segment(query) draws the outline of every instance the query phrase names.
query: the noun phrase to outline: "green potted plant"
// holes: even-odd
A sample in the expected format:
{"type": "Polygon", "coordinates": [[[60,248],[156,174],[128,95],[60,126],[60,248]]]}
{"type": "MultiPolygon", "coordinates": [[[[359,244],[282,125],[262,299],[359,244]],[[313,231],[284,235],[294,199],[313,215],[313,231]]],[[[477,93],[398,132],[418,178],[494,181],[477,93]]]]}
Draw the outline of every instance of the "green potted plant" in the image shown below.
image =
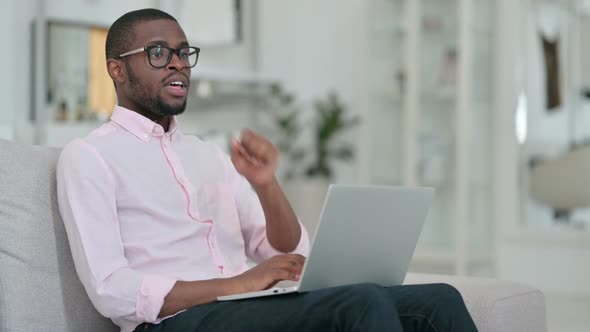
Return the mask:
{"type": "Polygon", "coordinates": [[[310,165],[306,168],[305,175],[309,177],[320,177],[330,181],[333,176],[333,168],[332,161],[336,160],[349,161],[353,159],[354,155],[354,151],[353,146],[349,143],[338,139],[343,132],[357,125],[360,121],[359,116],[349,117],[346,113],[346,108],[335,93],[330,93],[325,100],[317,100],[314,104],[315,114],[315,118],[312,125],[315,142],[311,150],[314,156],[310,165]]]}
{"type": "Polygon", "coordinates": [[[271,124],[274,130],[271,134],[274,143],[281,154],[281,177],[288,181],[294,178],[299,171],[304,155],[304,150],[300,147],[295,146],[302,129],[300,122],[300,117],[302,112],[301,107],[297,104],[293,95],[283,90],[281,86],[277,84],[273,84],[270,88],[270,107],[268,108],[271,124]]]}
{"type": "Polygon", "coordinates": [[[301,106],[297,104],[293,95],[287,92],[279,85],[275,84],[270,87],[271,102],[269,116],[274,128],[273,141],[281,153],[284,166],[283,178],[288,181],[297,178],[320,178],[330,181],[334,175],[333,162],[338,160],[349,161],[354,158],[354,150],[352,144],[341,139],[341,135],[347,130],[355,126],[360,122],[358,116],[351,117],[346,114],[346,107],[336,93],[331,93],[324,99],[318,99],[313,104],[313,113],[310,121],[304,126],[301,120],[303,113],[301,106]]]}
{"type": "Polygon", "coordinates": [[[334,176],[334,162],[338,160],[349,161],[354,158],[354,150],[352,145],[344,140],[342,136],[346,131],[357,125],[360,121],[359,116],[349,116],[344,104],[335,93],[330,93],[326,98],[317,100],[313,104],[311,120],[303,125],[302,120],[303,112],[291,95],[283,91],[278,85],[271,89],[273,100],[278,101],[272,115],[272,120],[279,133],[274,141],[281,153],[282,161],[284,190],[299,218],[311,233],[314,229],[319,216],[326,191],[334,176]]]}

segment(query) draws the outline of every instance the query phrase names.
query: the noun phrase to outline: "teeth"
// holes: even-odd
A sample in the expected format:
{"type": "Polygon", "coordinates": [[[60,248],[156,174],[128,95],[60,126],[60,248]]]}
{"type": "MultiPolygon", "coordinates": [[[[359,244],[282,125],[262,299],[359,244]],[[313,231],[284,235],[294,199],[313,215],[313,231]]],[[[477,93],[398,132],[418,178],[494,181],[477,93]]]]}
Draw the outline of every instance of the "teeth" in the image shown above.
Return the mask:
{"type": "Polygon", "coordinates": [[[180,86],[182,87],[185,85],[182,82],[178,81],[173,81],[175,82],[171,82],[170,85],[176,86],[180,86]]]}

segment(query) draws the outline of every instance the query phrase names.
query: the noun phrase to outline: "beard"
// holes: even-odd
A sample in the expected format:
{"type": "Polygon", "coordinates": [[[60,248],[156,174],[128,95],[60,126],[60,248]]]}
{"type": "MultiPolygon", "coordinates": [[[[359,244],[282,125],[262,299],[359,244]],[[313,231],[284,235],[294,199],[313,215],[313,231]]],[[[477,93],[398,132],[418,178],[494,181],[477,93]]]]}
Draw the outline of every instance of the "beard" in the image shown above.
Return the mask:
{"type": "Polygon", "coordinates": [[[157,96],[156,99],[155,97],[157,106],[156,108],[157,112],[156,113],[160,115],[169,116],[173,116],[181,114],[185,111],[186,105],[187,103],[186,98],[181,104],[174,106],[163,102],[161,97],[157,96]]]}
{"type": "Polygon", "coordinates": [[[181,104],[173,105],[167,103],[162,100],[161,96],[154,94],[150,94],[147,87],[141,84],[140,79],[139,81],[128,63],[126,63],[131,92],[129,98],[145,112],[148,112],[160,116],[173,116],[181,114],[185,111],[187,102],[186,98],[181,104]]]}

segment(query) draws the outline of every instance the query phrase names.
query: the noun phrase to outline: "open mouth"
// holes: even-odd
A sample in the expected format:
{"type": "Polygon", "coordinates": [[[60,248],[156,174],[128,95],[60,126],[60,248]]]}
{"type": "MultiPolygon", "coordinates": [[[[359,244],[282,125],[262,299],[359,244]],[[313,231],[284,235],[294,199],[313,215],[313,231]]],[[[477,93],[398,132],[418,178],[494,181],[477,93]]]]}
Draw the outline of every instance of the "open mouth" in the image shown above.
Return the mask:
{"type": "Polygon", "coordinates": [[[173,96],[178,97],[186,97],[188,88],[188,84],[185,84],[183,81],[179,80],[175,80],[168,83],[165,87],[166,91],[173,96]]]}
{"type": "Polygon", "coordinates": [[[183,87],[185,87],[184,83],[183,83],[180,81],[174,81],[169,84],[169,85],[173,87],[185,88],[183,87]]]}

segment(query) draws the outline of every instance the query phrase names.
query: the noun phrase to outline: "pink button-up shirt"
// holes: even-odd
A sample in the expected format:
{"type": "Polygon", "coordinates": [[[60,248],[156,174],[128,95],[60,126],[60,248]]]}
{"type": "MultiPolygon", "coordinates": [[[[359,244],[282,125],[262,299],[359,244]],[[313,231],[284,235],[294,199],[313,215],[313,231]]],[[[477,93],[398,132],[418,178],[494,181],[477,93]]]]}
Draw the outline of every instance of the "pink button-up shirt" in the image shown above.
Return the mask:
{"type": "MultiPolygon", "coordinates": [[[[124,331],[130,331],[143,322],[159,323],[158,316],[165,298],[177,280],[202,280],[235,276],[247,270],[247,256],[258,262],[280,253],[271,246],[266,236],[265,218],[258,198],[246,180],[237,173],[229,157],[216,146],[180,132],[176,120],[172,120],[168,133],[161,126],[135,112],[116,106],[110,122],[93,131],[86,138],[73,140],[63,150],[58,163],[57,180],[59,209],[64,222],[77,272],[91,300],[100,313],[110,318],[124,331]]],[[[302,236],[294,252],[307,255],[309,248],[309,238],[302,225],[302,236]]]]}

